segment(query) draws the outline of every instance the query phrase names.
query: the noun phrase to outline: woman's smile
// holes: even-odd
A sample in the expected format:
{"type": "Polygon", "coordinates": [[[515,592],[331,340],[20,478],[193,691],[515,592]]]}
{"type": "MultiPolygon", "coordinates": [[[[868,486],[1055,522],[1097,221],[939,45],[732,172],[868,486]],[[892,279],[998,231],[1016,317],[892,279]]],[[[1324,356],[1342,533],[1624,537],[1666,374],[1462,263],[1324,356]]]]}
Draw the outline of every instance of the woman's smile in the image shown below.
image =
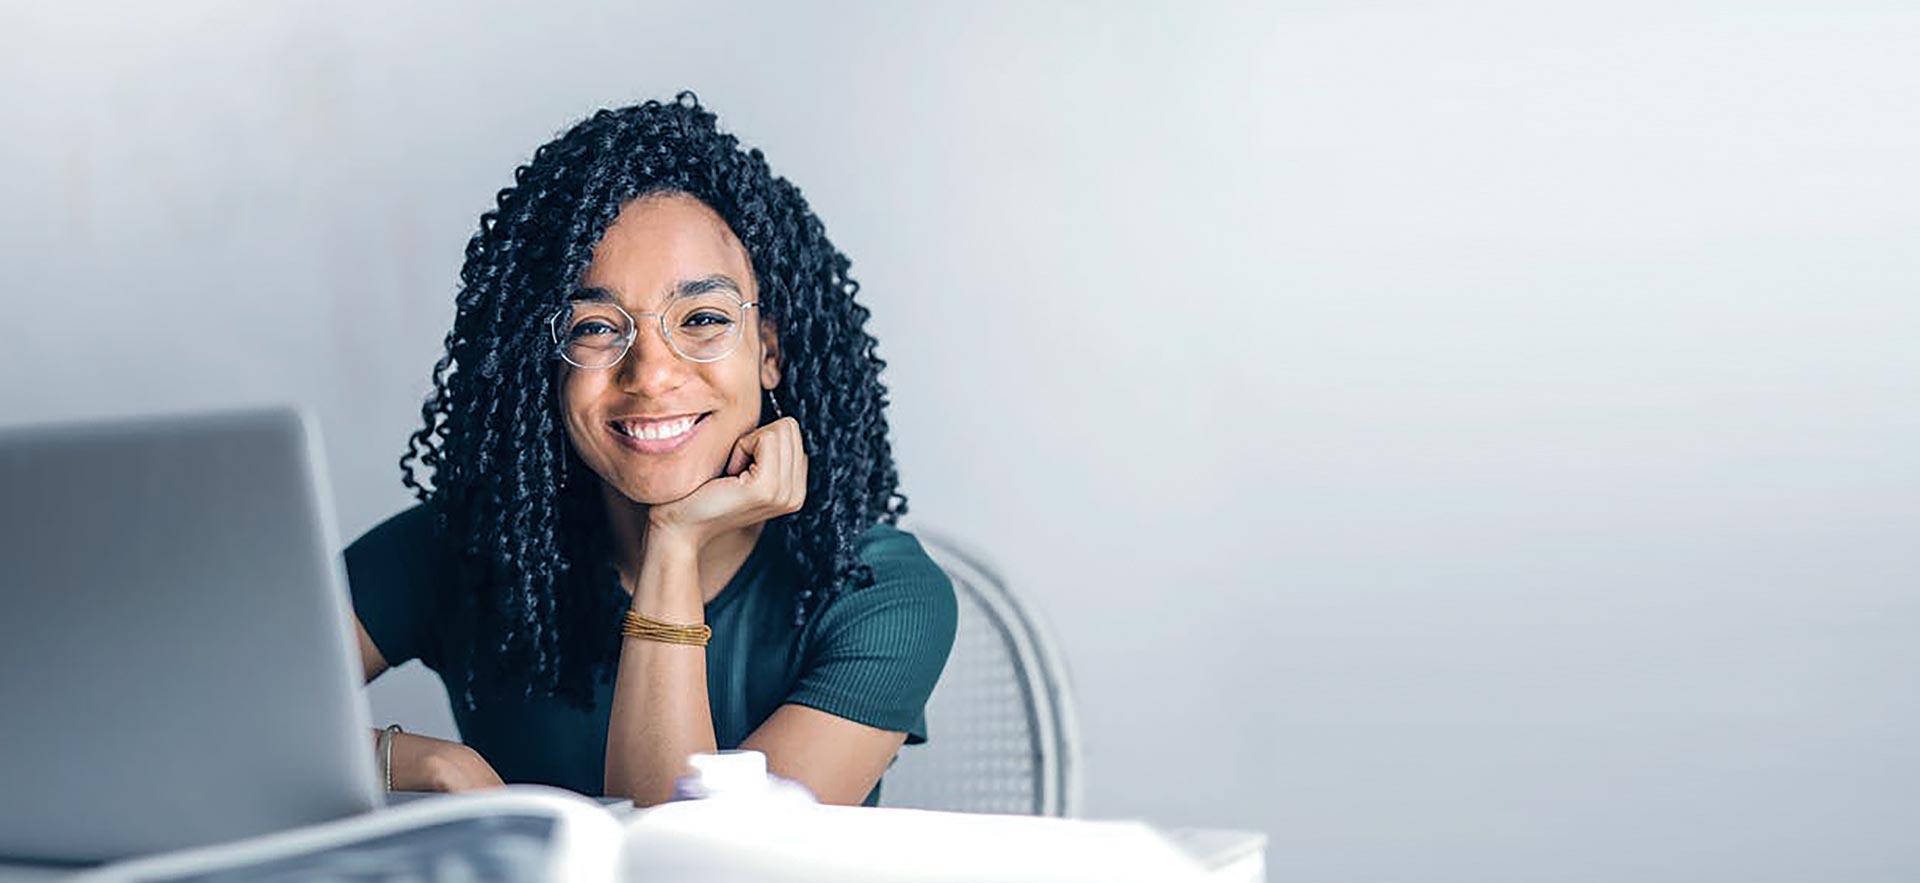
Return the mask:
{"type": "Polygon", "coordinates": [[[665,454],[678,450],[692,440],[712,412],[701,412],[662,417],[641,417],[621,418],[607,422],[609,431],[623,447],[642,454],[665,454]]]}

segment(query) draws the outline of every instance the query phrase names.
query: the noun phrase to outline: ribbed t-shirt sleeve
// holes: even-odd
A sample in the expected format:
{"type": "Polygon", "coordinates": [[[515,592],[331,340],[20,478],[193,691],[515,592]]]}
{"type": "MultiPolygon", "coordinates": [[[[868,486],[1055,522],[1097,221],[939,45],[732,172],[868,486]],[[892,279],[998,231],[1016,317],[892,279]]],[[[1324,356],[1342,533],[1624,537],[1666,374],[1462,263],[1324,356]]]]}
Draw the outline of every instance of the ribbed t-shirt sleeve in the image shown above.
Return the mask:
{"type": "Polygon", "coordinates": [[[418,657],[437,670],[438,659],[430,639],[430,627],[434,620],[436,556],[430,510],[418,503],[368,530],[347,547],[343,557],[354,611],[384,660],[393,667],[418,657]]]}
{"type": "Polygon", "coordinates": [[[957,626],[957,606],[952,583],[912,535],[883,524],[862,537],[861,557],[873,570],[876,582],[868,588],[847,588],[835,594],[817,614],[800,678],[786,701],[814,708],[880,729],[907,733],[907,744],[921,744],[928,738],[924,709],[951,651],[957,626]]]}

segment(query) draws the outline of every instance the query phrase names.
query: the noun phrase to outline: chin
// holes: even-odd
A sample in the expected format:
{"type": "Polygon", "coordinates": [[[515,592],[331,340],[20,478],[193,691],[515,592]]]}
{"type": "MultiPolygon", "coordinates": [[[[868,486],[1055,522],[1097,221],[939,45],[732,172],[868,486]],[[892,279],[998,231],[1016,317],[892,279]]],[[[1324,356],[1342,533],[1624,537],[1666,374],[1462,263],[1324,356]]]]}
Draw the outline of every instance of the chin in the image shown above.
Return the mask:
{"type": "Polygon", "coordinates": [[[692,494],[705,481],[694,476],[675,475],[671,476],[652,476],[637,479],[630,477],[625,480],[608,483],[623,496],[634,503],[651,506],[674,502],[692,494]]]}
{"type": "Polygon", "coordinates": [[[670,502],[685,495],[675,496],[671,489],[665,489],[653,483],[636,484],[625,482],[608,483],[620,496],[633,503],[648,506],[658,505],[670,502]]]}
{"type": "Polygon", "coordinates": [[[637,454],[617,447],[596,448],[588,459],[589,467],[601,480],[604,485],[632,503],[649,506],[674,502],[690,495],[706,482],[722,474],[730,446],[722,450],[685,449],[666,456],[637,454]]]}

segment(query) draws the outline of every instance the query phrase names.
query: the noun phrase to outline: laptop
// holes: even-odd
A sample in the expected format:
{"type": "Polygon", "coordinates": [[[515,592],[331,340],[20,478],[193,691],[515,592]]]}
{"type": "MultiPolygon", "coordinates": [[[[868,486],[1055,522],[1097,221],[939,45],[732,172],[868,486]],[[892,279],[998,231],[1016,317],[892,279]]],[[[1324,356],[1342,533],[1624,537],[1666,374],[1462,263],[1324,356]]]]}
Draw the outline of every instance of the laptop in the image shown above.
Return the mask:
{"type": "Polygon", "coordinates": [[[364,813],[381,804],[369,718],[316,424],[298,409],[276,408],[0,430],[0,860],[90,862],[219,842],[364,813]]]}

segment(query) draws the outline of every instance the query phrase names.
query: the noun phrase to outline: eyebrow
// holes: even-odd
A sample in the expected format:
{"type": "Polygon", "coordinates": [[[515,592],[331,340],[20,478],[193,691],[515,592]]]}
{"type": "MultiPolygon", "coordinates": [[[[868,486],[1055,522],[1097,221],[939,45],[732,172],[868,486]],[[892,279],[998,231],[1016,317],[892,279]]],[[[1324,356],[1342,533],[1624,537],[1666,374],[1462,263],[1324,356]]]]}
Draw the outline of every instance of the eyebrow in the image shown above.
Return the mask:
{"type": "MultiPolygon", "coordinates": [[[[729,291],[740,296],[744,296],[738,283],[731,277],[724,274],[711,274],[706,276],[693,279],[681,280],[670,287],[669,296],[689,297],[716,291],[729,291]]],[[[605,287],[587,286],[576,289],[569,297],[569,302],[589,301],[594,302],[617,302],[617,295],[605,287]]]]}

